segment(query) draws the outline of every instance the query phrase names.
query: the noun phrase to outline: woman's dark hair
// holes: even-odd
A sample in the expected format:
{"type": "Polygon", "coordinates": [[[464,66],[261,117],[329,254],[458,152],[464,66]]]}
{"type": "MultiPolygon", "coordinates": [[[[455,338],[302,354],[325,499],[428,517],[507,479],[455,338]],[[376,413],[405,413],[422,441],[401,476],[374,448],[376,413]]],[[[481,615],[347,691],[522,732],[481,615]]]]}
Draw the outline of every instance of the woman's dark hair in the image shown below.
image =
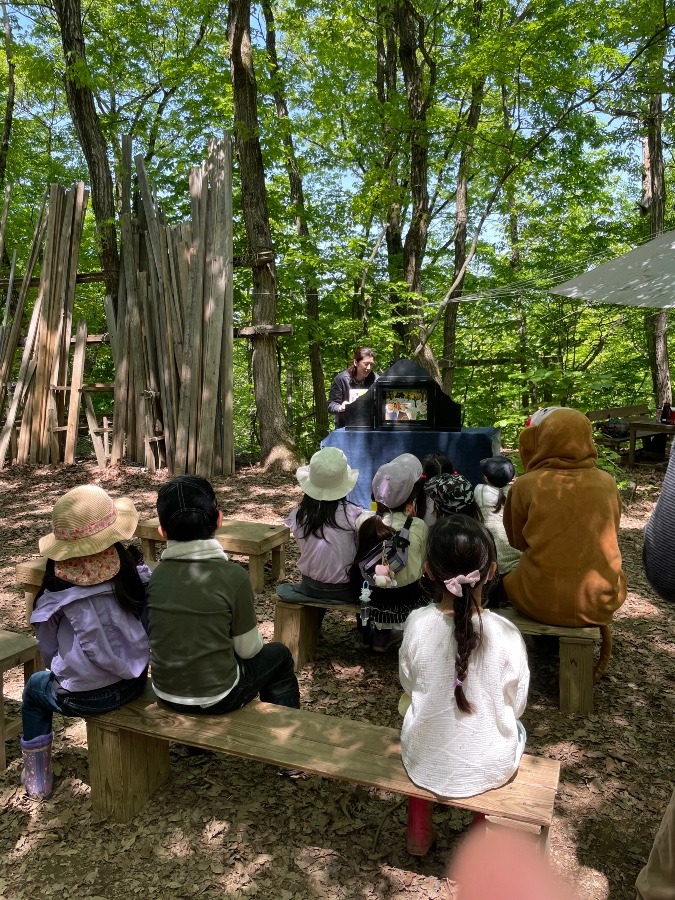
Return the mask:
{"type": "Polygon", "coordinates": [[[423,468],[422,475],[416,486],[416,494],[415,503],[416,515],[422,519],[426,516],[429,502],[425,490],[425,482],[429,479],[444,473],[453,474],[455,470],[453,462],[446,455],[436,451],[425,456],[422,462],[423,468]]]}
{"type": "MultiPolygon", "coordinates": [[[[118,542],[114,545],[120,560],[120,570],[111,580],[115,597],[120,607],[140,619],[146,605],[146,588],[141,580],[136,567],[142,560],[142,556],[136,547],[132,545],[126,549],[122,543],[118,542]]],[[[35,599],[35,603],[41,597],[45,590],[54,592],[67,589],[74,586],[72,582],[55,576],[55,560],[47,559],[44,578],[35,599]]]]}
{"type": "Polygon", "coordinates": [[[356,368],[356,364],[365,358],[369,357],[374,359],[374,351],[369,347],[363,346],[357,348],[354,352],[353,357],[353,361],[347,371],[351,378],[355,378],[357,370],[356,368]]]}
{"type": "Polygon", "coordinates": [[[350,585],[357,594],[360,590],[364,580],[358,564],[369,555],[377,545],[381,545],[383,541],[395,534],[395,530],[384,523],[380,515],[376,514],[365,519],[362,523],[358,531],[357,551],[352,565],[349,572],[350,585]]]}
{"type": "MultiPolygon", "coordinates": [[[[468,516],[459,514],[439,519],[429,531],[426,548],[425,572],[431,585],[433,599],[438,603],[447,596],[444,583],[451,578],[478,570],[482,581],[487,576],[491,566],[497,559],[496,549],[493,537],[483,525],[468,516]]],[[[473,708],[464,694],[463,685],[466,678],[470,655],[482,641],[482,621],[479,617],[479,632],[475,629],[472,617],[480,608],[469,585],[463,584],[461,597],[452,595],[455,637],[457,645],[457,654],[455,662],[456,678],[454,694],[459,709],[465,713],[473,713],[473,708]]],[[[483,590],[487,593],[485,584],[483,590]]]]}
{"type": "Polygon", "coordinates": [[[322,539],[324,535],[324,527],[337,528],[343,530],[350,530],[349,528],[338,524],[336,520],[337,511],[341,507],[345,510],[346,502],[344,498],[336,500],[316,500],[305,493],[296,513],[296,523],[304,538],[311,535],[322,539]]]}

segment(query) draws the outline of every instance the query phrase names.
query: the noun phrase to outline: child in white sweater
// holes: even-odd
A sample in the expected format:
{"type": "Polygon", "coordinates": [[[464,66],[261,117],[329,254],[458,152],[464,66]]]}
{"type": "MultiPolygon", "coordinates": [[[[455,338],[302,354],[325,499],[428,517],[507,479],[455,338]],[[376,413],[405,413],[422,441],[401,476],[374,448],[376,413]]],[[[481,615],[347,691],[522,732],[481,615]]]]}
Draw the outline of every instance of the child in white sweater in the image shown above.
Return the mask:
{"type": "MultiPolygon", "coordinates": [[[[502,785],[516,772],[525,746],[525,731],[519,719],[525,709],[529,680],[526,647],[517,628],[501,616],[482,608],[486,584],[495,577],[497,567],[494,541],[484,526],[467,516],[457,515],[440,519],[429,532],[424,570],[435,604],[413,611],[407,619],[399,655],[399,676],[404,692],[401,705],[404,718],[401,734],[402,761],[412,781],[442,797],[468,797],[502,785]]],[[[423,856],[432,844],[431,802],[409,798],[408,851],[423,856]]]]}

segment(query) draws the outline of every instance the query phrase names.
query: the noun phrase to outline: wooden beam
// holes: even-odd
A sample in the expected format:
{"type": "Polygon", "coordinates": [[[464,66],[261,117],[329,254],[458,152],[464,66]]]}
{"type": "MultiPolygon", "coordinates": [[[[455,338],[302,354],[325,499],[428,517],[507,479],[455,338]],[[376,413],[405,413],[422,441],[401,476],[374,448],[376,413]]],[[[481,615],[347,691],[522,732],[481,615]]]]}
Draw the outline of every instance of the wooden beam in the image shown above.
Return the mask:
{"type": "Polygon", "coordinates": [[[247,326],[233,329],[234,338],[246,338],[258,336],[263,336],[287,334],[293,334],[293,325],[277,324],[275,325],[265,325],[247,326]]]}

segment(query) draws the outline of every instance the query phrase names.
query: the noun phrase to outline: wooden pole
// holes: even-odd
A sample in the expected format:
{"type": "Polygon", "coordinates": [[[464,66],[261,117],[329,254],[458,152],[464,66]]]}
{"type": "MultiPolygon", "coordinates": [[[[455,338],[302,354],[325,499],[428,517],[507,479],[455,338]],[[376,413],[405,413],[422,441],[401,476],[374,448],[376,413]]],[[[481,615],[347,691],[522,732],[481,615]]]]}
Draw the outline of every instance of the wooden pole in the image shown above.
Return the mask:
{"type": "Polygon", "coordinates": [[[83,380],[86,347],[87,343],[87,321],[81,318],[77,325],[76,342],[72,370],[66,439],[66,444],[64,452],[64,464],[74,464],[76,455],[81,397],[81,391],[83,380]]]}

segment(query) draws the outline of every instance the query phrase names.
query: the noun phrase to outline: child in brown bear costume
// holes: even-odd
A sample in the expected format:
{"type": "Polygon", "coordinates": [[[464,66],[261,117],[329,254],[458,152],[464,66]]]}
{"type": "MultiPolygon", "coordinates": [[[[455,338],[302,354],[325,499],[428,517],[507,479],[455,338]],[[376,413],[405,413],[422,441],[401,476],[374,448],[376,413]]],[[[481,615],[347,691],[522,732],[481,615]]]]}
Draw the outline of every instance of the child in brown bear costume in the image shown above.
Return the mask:
{"type": "MultiPolygon", "coordinates": [[[[504,588],[513,606],[526,615],[543,623],[562,626],[607,625],[626,598],[626,581],[617,538],[621,511],[619,495],[614,478],[596,467],[597,451],[593,441],[591,423],[581,412],[561,407],[521,432],[519,443],[525,474],[516,480],[508,494],[504,510],[504,525],[510,544],[523,552],[517,566],[504,577],[504,588]]],[[[611,647],[609,629],[603,628],[602,664],[595,670],[597,679],[606,665],[611,647]]]]}

